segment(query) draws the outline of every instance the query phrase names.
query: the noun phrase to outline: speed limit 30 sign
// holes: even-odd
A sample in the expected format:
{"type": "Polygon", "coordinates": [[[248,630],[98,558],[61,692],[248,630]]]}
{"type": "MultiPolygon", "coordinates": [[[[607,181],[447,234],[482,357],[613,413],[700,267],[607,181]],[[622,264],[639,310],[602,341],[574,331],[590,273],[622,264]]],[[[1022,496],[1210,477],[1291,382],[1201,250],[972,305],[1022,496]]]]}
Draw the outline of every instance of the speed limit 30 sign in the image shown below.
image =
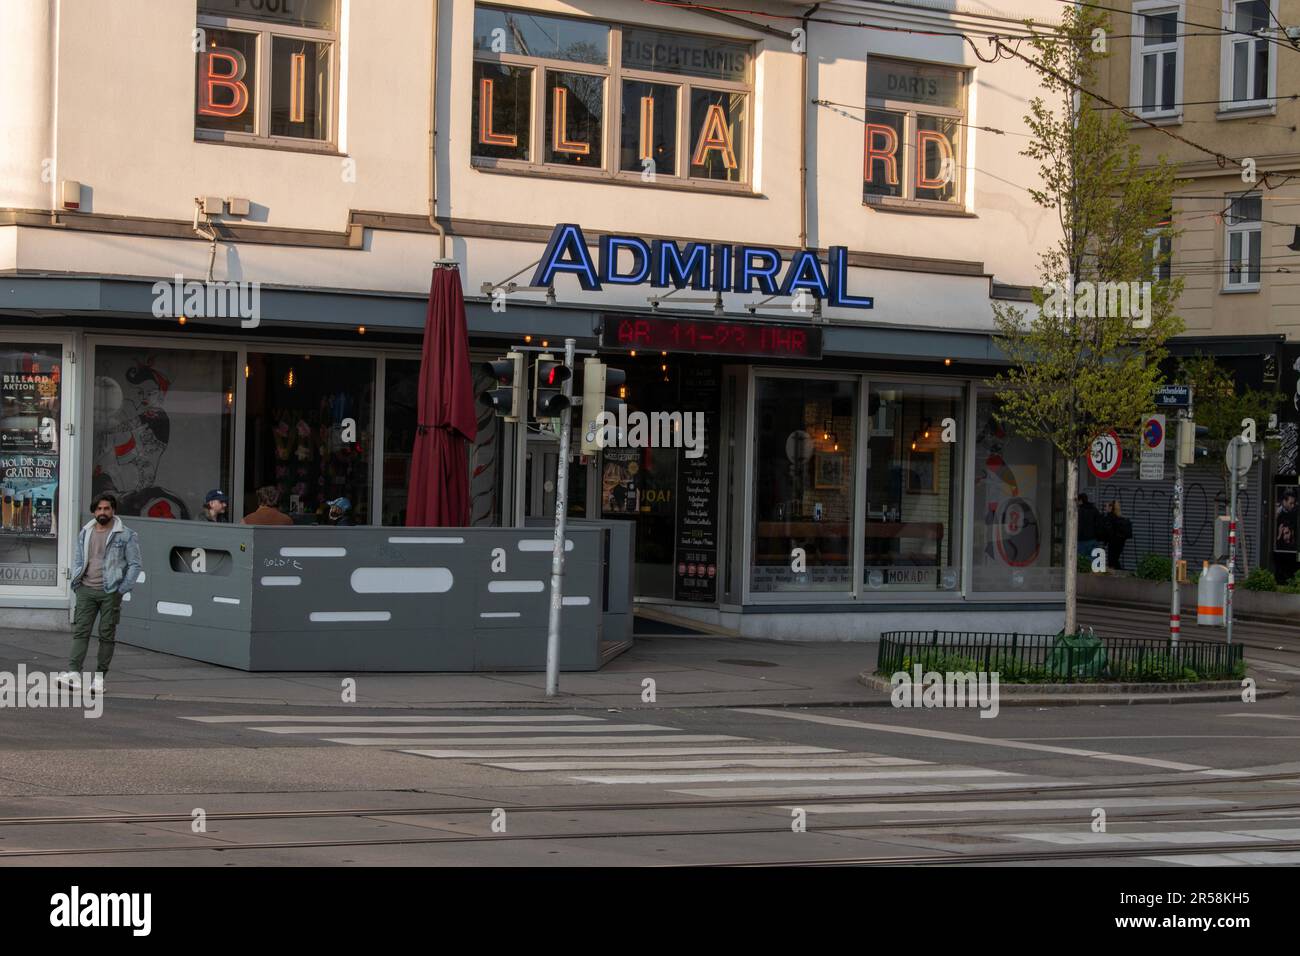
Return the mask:
{"type": "Polygon", "coordinates": [[[1119,437],[1115,431],[1110,431],[1095,438],[1090,448],[1087,461],[1090,470],[1098,479],[1105,479],[1114,475],[1119,469],[1122,459],[1122,453],[1119,437]]]}

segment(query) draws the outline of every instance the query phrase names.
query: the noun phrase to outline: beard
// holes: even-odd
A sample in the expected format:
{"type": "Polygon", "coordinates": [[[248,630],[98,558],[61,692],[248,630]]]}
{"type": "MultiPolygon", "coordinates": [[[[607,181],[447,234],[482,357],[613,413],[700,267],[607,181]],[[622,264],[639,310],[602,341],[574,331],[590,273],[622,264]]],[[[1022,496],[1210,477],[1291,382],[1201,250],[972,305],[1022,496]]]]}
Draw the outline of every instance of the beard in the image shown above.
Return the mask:
{"type": "Polygon", "coordinates": [[[102,526],[108,524],[112,520],[112,516],[106,515],[96,515],[95,519],[98,524],[102,526]]]}

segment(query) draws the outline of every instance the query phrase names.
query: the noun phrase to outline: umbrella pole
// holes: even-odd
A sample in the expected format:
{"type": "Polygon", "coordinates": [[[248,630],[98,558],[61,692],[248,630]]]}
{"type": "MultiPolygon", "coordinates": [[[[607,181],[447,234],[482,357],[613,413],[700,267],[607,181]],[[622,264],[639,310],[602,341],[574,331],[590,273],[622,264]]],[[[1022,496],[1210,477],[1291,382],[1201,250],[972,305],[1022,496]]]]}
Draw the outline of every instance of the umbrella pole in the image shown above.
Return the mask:
{"type": "MultiPolygon", "coordinates": [[[[560,626],[562,603],[562,586],[568,489],[568,463],[570,440],[571,402],[562,409],[557,470],[555,532],[552,563],[551,589],[546,662],[546,697],[555,697],[558,692],[558,667],[560,647],[560,626]]],[[[565,367],[572,370],[575,358],[576,339],[565,338],[565,367]]],[[[562,392],[566,398],[571,398],[573,390],[572,376],[562,383],[562,392]]]]}

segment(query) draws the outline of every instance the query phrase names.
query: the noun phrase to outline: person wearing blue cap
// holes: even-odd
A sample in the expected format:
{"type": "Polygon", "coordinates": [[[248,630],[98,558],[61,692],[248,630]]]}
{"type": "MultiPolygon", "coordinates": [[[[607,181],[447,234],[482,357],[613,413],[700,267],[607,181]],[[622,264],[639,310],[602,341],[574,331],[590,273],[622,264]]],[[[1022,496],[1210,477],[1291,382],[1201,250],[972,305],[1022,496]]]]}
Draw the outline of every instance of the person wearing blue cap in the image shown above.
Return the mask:
{"type": "Polygon", "coordinates": [[[355,526],[350,514],[351,508],[350,500],[345,497],[339,497],[326,502],[329,509],[328,514],[328,524],[335,526],[355,526]]]}
{"type": "Polygon", "coordinates": [[[204,520],[212,522],[221,522],[228,523],[230,519],[227,512],[228,502],[228,497],[221,489],[213,489],[208,492],[205,498],[202,514],[204,520]]]}

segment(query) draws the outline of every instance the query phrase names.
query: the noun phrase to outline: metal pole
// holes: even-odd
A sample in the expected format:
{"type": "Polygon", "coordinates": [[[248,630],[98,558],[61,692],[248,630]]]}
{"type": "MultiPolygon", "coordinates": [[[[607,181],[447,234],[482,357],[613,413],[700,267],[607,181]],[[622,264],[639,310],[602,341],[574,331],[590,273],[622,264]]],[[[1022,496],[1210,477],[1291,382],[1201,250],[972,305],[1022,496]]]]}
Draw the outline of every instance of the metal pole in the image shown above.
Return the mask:
{"type": "Polygon", "coordinates": [[[1229,561],[1225,607],[1226,642],[1230,645],[1232,640],[1233,608],[1233,598],[1235,574],[1236,548],[1237,496],[1239,478],[1235,469],[1236,457],[1235,453],[1239,437],[1234,437],[1230,446],[1233,456],[1233,465],[1230,469],[1231,490],[1230,496],[1229,533],[1229,561]]]}
{"type": "MultiPolygon", "coordinates": [[[[555,528],[552,564],[550,609],[548,622],[546,696],[553,697],[558,694],[558,668],[560,648],[560,631],[562,600],[562,587],[568,490],[567,485],[571,422],[571,406],[566,406],[561,414],[557,476],[555,528]]],[[[575,356],[576,339],[565,338],[565,366],[572,372],[575,356]]],[[[562,394],[571,399],[573,388],[572,374],[562,383],[562,394]]]]}
{"type": "Polygon", "coordinates": [[[514,470],[511,500],[514,527],[523,529],[528,505],[526,498],[528,464],[527,460],[528,432],[527,424],[530,406],[528,361],[525,355],[523,380],[520,392],[522,408],[518,410],[519,421],[514,426],[514,470]]]}
{"type": "Polygon", "coordinates": [[[1174,506],[1172,540],[1173,565],[1171,574],[1172,586],[1172,595],[1170,619],[1170,644],[1176,647],[1181,633],[1180,607],[1180,591],[1178,579],[1178,564],[1182,557],[1182,549],[1181,545],[1183,520],[1182,511],[1183,481],[1183,467],[1176,448],[1176,477],[1174,489],[1174,506]]]}

